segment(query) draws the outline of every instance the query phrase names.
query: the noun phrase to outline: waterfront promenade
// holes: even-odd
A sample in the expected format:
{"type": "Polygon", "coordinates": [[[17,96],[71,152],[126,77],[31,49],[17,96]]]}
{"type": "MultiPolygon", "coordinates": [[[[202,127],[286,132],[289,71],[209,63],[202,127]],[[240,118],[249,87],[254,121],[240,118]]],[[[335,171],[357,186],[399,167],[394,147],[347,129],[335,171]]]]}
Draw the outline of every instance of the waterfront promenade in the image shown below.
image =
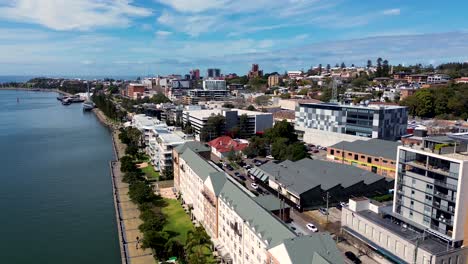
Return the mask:
{"type": "Polygon", "coordinates": [[[122,264],[155,264],[156,262],[153,256],[151,249],[141,249],[141,243],[137,243],[137,238],[142,239],[143,235],[138,228],[142,221],[139,217],[140,213],[138,206],[131,201],[128,192],[129,188],[128,184],[122,181],[123,176],[120,170],[120,158],[124,155],[126,146],[122,143],[118,137],[119,132],[116,126],[111,122],[107,118],[99,109],[93,109],[94,112],[99,120],[111,129],[113,146],[115,153],[116,160],[110,163],[116,216],[122,259],[122,264]]]}

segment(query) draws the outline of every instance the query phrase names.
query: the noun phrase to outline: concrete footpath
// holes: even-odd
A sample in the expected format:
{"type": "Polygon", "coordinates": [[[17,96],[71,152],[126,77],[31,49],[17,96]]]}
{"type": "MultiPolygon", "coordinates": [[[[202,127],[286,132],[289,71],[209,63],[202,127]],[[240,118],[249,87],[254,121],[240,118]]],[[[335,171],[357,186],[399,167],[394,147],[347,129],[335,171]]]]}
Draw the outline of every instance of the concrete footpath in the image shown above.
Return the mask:
{"type": "Polygon", "coordinates": [[[137,238],[142,239],[144,235],[139,231],[138,227],[142,222],[139,217],[140,213],[137,205],[131,201],[128,195],[128,190],[129,188],[127,183],[122,182],[122,174],[120,171],[120,162],[112,162],[112,172],[114,184],[114,196],[115,196],[118,219],[119,232],[121,235],[121,243],[123,247],[124,255],[127,264],[152,264],[156,263],[152,253],[151,249],[147,249],[143,250],[141,247],[141,243],[137,241],[137,238]]]}

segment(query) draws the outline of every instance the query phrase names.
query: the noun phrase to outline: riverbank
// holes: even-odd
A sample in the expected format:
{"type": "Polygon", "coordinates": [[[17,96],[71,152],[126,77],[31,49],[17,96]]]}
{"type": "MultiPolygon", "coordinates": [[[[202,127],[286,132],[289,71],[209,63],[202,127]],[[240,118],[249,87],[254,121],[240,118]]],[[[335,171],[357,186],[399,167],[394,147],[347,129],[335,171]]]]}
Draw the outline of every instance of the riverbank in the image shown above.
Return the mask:
{"type": "Polygon", "coordinates": [[[115,160],[110,162],[111,177],[113,189],[113,195],[115,210],[115,214],[119,237],[119,241],[122,260],[122,264],[138,263],[139,264],[154,264],[155,260],[151,250],[138,247],[139,243],[136,239],[138,237],[142,239],[143,235],[138,228],[142,222],[139,217],[140,211],[137,205],[131,201],[128,195],[129,184],[122,182],[123,175],[120,170],[120,160],[125,154],[125,150],[126,146],[119,140],[119,126],[115,121],[111,120],[99,109],[95,108],[93,112],[101,123],[109,128],[112,135],[112,142],[115,156],[115,160]]]}
{"type": "Polygon", "coordinates": [[[58,89],[54,89],[36,88],[25,88],[7,87],[1,87],[0,90],[10,90],[23,91],[40,92],[54,92],[67,96],[72,96],[72,94],[62,91],[58,89]]]}

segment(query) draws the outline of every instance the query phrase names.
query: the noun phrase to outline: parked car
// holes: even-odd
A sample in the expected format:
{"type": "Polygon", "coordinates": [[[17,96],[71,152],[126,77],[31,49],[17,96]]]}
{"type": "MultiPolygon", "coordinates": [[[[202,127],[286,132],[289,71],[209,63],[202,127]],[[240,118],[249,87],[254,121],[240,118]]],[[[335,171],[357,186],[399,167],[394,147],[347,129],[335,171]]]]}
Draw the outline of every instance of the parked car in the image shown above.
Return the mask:
{"type": "Polygon", "coordinates": [[[342,207],[346,207],[349,205],[345,202],[340,202],[340,204],[342,207]]]}
{"type": "Polygon", "coordinates": [[[352,252],[351,251],[347,251],[346,253],[345,251],[345,256],[354,263],[356,264],[360,264],[362,263],[360,259],[352,252]]]}
{"type": "Polygon", "coordinates": [[[248,163],[247,165],[243,166],[243,168],[248,170],[252,168],[248,163]]]}
{"type": "Polygon", "coordinates": [[[240,161],[239,163],[238,161],[238,165],[244,167],[242,166],[246,166],[246,163],[244,161],[240,161]]]}
{"type": "Polygon", "coordinates": [[[296,231],[296,227],[292,226],[290,226],[291,230],[296,231]]]}
{"type": "Polygon", "coordinates": [[[227,165],[226,167],[229,171],[233,171],[234,170],[232,166],[231,165],[227,165]]]}
{"type": "Polygon", "coordinates": [[[315,150],[317,149],[313,150],[313,153],[319,153],[319,150],[315,150]]]}
{"type": "Polygon", "coordinates": [[[321,208],[320,207],[319,212],[324,215],[328,215],[328,210],[325,208],[321,208]]]}
{"type": "Polygon", "coordinates": [[[306,224],[306,226],[310,231],[314,232],[314,233],[319,231],[317,227],[311,223],[307,223],[309,224],[306,224]]]}
{"type": "Polygon", "coordinates": [[[238,178],[243,181],[246,181],[246,177],[242,175],[239,175],[238,178]]]}
{"type": "Polygon", "coordinates": [[[267,159],[273,159],[275,158],[271,155],[266,156],[267,159]]]}
{"type": "Polygon", "coordinates": [[[238,177],[239,175],[240,177],[240,173],[239,172],[235,172],[234,175],[238,177]]]}
{"type": "Polygon", "coordinates": [[[251,187],[256,190],[258,189],[258,184],[254,183],[251,183],[251,187]]]}

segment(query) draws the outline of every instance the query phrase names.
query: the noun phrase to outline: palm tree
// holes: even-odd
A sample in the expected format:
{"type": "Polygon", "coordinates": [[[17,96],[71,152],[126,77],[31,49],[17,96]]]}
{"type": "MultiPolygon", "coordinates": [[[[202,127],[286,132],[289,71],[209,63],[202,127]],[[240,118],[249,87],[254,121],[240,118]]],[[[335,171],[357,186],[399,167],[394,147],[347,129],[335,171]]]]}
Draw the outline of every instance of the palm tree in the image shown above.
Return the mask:
{"type": "Polygon", "coordinates": [[[206,248],[209,252],[211,244],[210,238],[206,232],[203,227],[199,226],[192,230],[187,233],[187,239],[185,247],[186,257],[188,264],[196,264],[209,263],[209,254],[206,254],[204,250],[206,248]]]}

